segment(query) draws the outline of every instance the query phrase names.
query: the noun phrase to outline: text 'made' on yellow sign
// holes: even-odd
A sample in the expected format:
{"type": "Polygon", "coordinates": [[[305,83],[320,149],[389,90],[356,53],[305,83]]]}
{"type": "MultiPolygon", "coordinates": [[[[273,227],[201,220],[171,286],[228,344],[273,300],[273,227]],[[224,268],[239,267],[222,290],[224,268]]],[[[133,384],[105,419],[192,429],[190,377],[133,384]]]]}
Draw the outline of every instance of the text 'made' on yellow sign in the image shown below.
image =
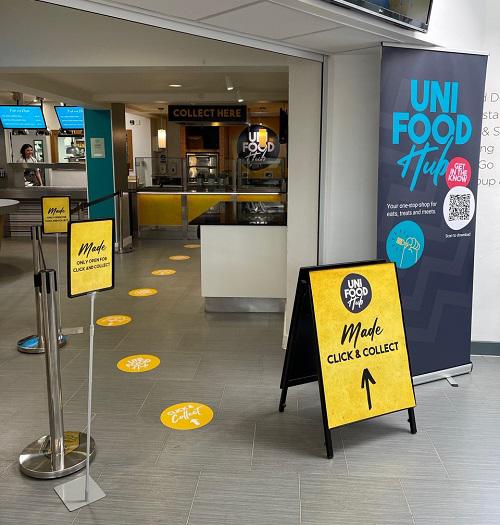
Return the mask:
{"type": "Polygon", "coordinates": [[[414,407],[415,399],[410,369],[395,266],[391,263],[385,263],[314,271],[310,271],[310,280],[328,424],[329,429],[368,418],[414,407]]]}
{"type": "Polygon", "coordinates": [[[207,425],[213,418],[213,410],[208,406],[200,403],[192,402],[184,402],[168,407],[161,413],[160,420],[166,426],[175,430],[193,430],[207,425]]]}
{"type": "Polygon", "coordinates": [[[97,291],[108,290],[114,288],[114,250],[113,241],[114,219],[98,219],[93,220],[74,222],[69,223],[68,256],[68,297],[75,297],[97,291]]]}
{"type": "Polygon", "coordinates": [[[41,198],[42,204],[42,226],[44,234],[61,233],[67,233],[69,223],[71,218],[70,203],[70,196],[45,196],[41,198]]]}

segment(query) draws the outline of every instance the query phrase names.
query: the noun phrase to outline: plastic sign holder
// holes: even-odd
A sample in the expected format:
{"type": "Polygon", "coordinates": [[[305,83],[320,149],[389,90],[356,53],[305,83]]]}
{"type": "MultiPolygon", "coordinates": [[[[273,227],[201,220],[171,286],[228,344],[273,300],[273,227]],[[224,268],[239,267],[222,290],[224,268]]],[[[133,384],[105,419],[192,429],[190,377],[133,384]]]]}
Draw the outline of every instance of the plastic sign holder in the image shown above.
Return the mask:
{"type": "Polygon", "coordinates": [[[92,398],[95,304],[96,292],[112,289],[114,285],[114,248],[113,241],[114,219],[102,219],[75,222],[70,222],[68,230],[68,268],[67,277],[68,281],[67,290],[70,298],[86,295],[90,295],[91,310],[89,333],[88,401],[87,406],[87,440],[86,475],[58,486],[54,489],[70,512],[104,498],[105,494],[90,474],[91,449],[92,445],[90,434],[91,430],[92,398]]]}
{"type": "MultiPolygon", "coordinates": [[[[37,276],[41,270],[45,270],[46,266],[42,248],[42,227],[39,225],[31,226],[31,235],[33,256],[34,278],[35,302],[36,326],[37,333],[23,338],[17,342],[17,348],[19,352],[31,354],[37,354],[44,353],[46,348],[46,343],[42,335],[41,304],[41,295],[40,282],[37,276]]],[[[59,347],[65,346],[67,338],[62,334],[60,320],[60,303],[58,307],[57,321],[58,343],[59,347]]]]}
{"type": "Polygon", "coordinates": [[[279,407],[280,412],[285,411],[287,388],[318,380],[327,455],[329,459],[333,457],[331,429],[355,422],[402,410],[408,409],[411,434],[417,433],[414,411],[416,405],[395,264],[382,261],[366,262],[305,268],[300,269],[281,384],[282,392],[279,407]]]}
{"type": "Polygon", "coordinates": [[[36,278],[40,281],[41,297],[41,322],[43,339],[46,343],[46,350],[45,354],[47,375],[48,402],[50,435],[43,436],[26,447],[20,455],[19,462],[21,471],[28,476],[36,478],[47,479],[59,478],[73,473],[83,468],[87,460],[93,456],[95,451],[95,446],[93,441],[89,436],[79,432],[64,432],[62,395],[57,325],[57,281],[54,269],[40,271],[36,278]]]}

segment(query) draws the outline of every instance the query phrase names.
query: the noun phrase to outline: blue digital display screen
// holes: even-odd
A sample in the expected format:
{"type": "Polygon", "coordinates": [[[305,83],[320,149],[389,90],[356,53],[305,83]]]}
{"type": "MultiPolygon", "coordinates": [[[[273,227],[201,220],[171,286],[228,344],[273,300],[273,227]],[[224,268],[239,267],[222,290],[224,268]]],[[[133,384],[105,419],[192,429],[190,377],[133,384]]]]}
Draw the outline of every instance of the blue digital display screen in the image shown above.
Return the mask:
{"type": "Polygon", "coordinates": [[[9,129],[46,129],[46,125],[42,110],[40,106],[0,106],[0,119],[4,128],[9,129]]]}
{"type": "Polygon", "coordinates": [[[55,106],[55,110],[60,123],[62,129],[83,129],[84,125],[83,108],[75,106],[55,106]]]}

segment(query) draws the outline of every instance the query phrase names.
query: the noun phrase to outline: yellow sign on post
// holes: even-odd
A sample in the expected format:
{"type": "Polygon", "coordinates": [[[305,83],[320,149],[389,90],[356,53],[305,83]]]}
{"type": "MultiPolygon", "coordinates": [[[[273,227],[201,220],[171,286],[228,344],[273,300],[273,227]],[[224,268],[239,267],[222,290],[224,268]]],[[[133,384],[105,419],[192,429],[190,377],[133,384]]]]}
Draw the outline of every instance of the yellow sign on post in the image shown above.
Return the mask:
{"type": "Polygon", "coordinates": [[[68,236],[68,297],[75,297],[97,291],[108,290],[114,288],[114,252],[113,241],[114,219],[101,219],[69,223],[68,236]]]}
{"type": "Polygon", "coordinates": [[[417,432],[413,409],[416,405],[409,360],[395,264],[377,261],[372,263],[303,268],[300,272],[281,384],[280,412],[284,410],[288,387],[318,380],[328,458],[334,457],[330,430],[346,424],[405,409],[409,410],[411,433],[417,432]]]}
{"type": "Polygon", "coordinates": [[[70,202],[70,196],[46,196],[41,198],[42,204],[42,226],[44,234],[61,233],[67,233],[69,223],[71,219],[70,202]]]}

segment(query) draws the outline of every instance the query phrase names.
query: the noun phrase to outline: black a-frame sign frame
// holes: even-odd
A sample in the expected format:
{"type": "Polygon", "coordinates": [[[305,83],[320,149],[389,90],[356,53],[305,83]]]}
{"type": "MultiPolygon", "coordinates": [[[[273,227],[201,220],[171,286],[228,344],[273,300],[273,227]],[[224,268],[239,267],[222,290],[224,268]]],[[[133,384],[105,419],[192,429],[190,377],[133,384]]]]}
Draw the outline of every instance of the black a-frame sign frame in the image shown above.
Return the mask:
{"type": "MultiPolygon", "coordinates": [[[[329,428],[319,350],[310,278],[309,272],[321,269],[346,268],[353,266],[358,266],[384,263],[385,261],[378,260],[317,267],[305,267],[300,269],[298,279],[285,357],[280,386],[281,394],[278,411],[283,412],[286,406],[288,388],[316,381],[318,382],[327,459],[333,458],[333,442],[330,428],[329,428]]],[[[413,435],[417,432],[414,408],[408,409],[410,430],[413,435]]]]}

